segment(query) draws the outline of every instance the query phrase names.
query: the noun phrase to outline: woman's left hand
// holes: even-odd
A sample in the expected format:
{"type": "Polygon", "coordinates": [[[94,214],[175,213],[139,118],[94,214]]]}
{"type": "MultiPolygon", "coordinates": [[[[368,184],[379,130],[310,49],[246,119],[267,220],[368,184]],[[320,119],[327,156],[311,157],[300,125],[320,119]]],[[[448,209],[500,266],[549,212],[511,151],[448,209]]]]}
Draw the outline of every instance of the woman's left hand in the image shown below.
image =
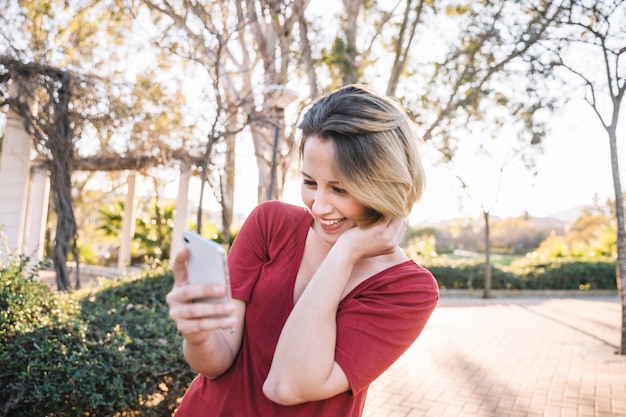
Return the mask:
{"type": "Polygon", "coordinates": [[[342,234],[337,243],[344,245],[351,255],[353,265],[362,259],[385,254],[393,253],[402,241],[406,228],[406,220],[398,218],[383,218],[371,226],[366,228],[360,228],[356,227],[342,234]]]}

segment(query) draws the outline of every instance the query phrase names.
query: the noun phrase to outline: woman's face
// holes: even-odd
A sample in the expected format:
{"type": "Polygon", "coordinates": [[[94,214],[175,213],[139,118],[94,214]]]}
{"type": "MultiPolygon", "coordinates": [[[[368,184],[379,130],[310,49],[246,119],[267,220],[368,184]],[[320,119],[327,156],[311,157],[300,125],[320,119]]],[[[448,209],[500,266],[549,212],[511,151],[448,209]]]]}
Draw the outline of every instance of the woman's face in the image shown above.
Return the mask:
{"type": "Polygon", "coordinates": [[[304,145],[302,161],[302,200],[314,218],[313,225],[313,230],[327,242],[333,244],[342,233],[356,226],[356,220],[362,217],[366,212],[367,208],[346,192],[335,176],[335,151],[334,144],[329,140],[322,140],[315,136],[307,137],[304,145]]]}

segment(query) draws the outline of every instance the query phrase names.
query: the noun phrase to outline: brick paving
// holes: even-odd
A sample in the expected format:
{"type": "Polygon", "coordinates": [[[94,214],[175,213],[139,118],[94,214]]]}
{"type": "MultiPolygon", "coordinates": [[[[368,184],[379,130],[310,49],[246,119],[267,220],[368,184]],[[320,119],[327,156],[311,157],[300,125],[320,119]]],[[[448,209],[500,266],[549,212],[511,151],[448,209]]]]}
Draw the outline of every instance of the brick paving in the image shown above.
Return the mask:
{"type": "Polygon", "coordinates": [[[626,417],[626,356],[615,355],[620,340],[621,308],[617,296],[599,296],[575,298],[559,298],[539,297],[483,299],[443,296],[431,319],[418,340],[396,363],[371,386],[363,417],[626,417]]]}

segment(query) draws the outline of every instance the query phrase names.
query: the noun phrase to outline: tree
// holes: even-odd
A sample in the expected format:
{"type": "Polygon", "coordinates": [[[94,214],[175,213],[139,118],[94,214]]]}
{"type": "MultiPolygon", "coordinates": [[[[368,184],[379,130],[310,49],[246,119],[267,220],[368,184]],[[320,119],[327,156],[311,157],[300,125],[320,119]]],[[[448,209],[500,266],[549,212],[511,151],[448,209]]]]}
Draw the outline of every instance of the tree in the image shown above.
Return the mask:
{"type": "Polygon", "coordinates": [[[561,230],[564,226],[560,221],[538,218],[534,218],[527,215],[523,215],[515,218],[505,218],[500,220],[494,221],[491,230],[491,239],[493,251],[502,254],[508,254],[525,255],[537,248],[542,241],[548,236],[554,232],[561,230]]]}
{"type": "Polygon", "coordinates": [[[579,85],[584,91],[584,99],[597,117],[607,134],[610,152],[615,201],[615,212],[617,227],[617,259],[616,266],[618,290],[622,307],[621,342],[619,353],[626,356],[626,238],[623,191],[621,183],[617,147],[617,133],[620,111],[626,90],[626,65],[624,61],[626,54],[626,31],[624,25],[624,19],[626,15],[626,3],[621,0],[606,0],[602,1],[584,1],[572,3],[566,14],[559,19],[561,31],[555,33],[552,62],[559,69],[564,69],[570,76],[569,80],[574,79],[583,83],[579,85]]]}
{"type": "Polygon", "coordinates": [[[72,92],[78,81],[71,73],[48,66],[36,64],[27,64],[5,57],[0,57],[0,104],[8,106],[22,118],[26,131],[32,134],[39,149],[49,155],[49,163],[55,211],[57,215],[57,223],[53,258],[57,279],[57,284],[60,290],[69,289],[69,279],[66,268],[67,258],[71,246],[74,250],[74,258],[79,259],[76,244],[76,222],[72,208],[71,185],[70,174],[74,156],[74,143],[75,137],[72,127],[74,118],[70,109],[70,103],[72,92]]]}
{"type": "MultiPolygon", "coordinates": [[[[252,138],[256,156],[259,179],[257,200],[264,201],[268,193],[275,127],[284,125],[282,113],[274,111],[264,99],[263,88],[272,85],[287,85],[296,64],[294,42],[298,27],[302,40],[301,60],[306,67],[305,72],[309,78],[315,78],[308,40],[303,35],[307,23],[302,14],[309,1],[219,1],[207,2],[202,5],[183,2],[183,8],[172,3],[143,0],[126,6],[139,16],[144,6],[150,10],[152,23],[161,35],[155,38],[154,45],[162,51],[178,56],[186,62],[206,85],[198,99],[209,109],[204,116],[205,120],[210,120],[205,155],[222,148],[220,175],[216,177],[203,173],[203,179],[209,180],[223,213],[223,233],[228,235],[232,218],[235,168],[233,164],[237,139],[244,128],[252,138]]],[[[295,149],[294,138],[293,133],[280,137],[277,162],[279,179],[274,196],[281,196],[287,164],[295,149]]],[[[311,91],[316,92],[317,82],[311,81],[311,91]]]]}
{"type": "Polygon", "coordinates": [[[549,34],[548,30],[565,11],[564,6],[558,1],[536,3],[531,1],[518,2],[499,1],[489,2],[458,3],[445,9],[450,25],[461,29],[446,36],[458,47],[451,47],[435,65],[419,103],[414,101],[414,116],[420,125],[423,139],[439,152],[441,162],[451,167],[465,192],[474,200],[480,199],[473,195],[469,176],[460,173],[454,162],[459,151],[459,137],[465,137],[475,144],[477,158],[498,155],[492,148],[511,142],[507,147],[512,150],[495,157],[496,165],[501,165],[492,177],[497,179],[491,187],[494,192],[490,202],[481,199],[480,203],[484,225],[485,257],[485,279],[484,298],[489,297],[491,267],[490,262],[490,211],[497,202],[504,169],[515,159],[521,159],[527,167],[532,168],[533,155],[540,151],[538,145],[546,134],[548,111],[555,106],[556,97],[541,93],[546,80],[541,68],[535,65],[533,57],[542,53],[539,42],[549,34]],[[516,141],[505,140],[516,136],[516,141]]]}
{"type": "Polygon", "coordinates": [[[541,258],[570,257],[578,258],[599,257],[614,257],[616,254],[616,230],[609,217],[601,213],[594,214],[588,213],[583,213],[568,229],[564,234],[552,234],[540,243],[536,252],[541,258]]]}
{"type": "MultiPolygon", "coordinates": [[[[1,16],[0,49],[2,77],[0,91],[3,105],[9,105],[24,118],[26,127],[33,135],[38,156],[36,162],[48,165],[52,173],[52,187],[57,217],[57,231],[55,235],[54,257],[59,289],[67,289],[69,285],[65,263],[70,245],[76,248],[77,230],[72,207],[71,180],[74,169],[102,170],[109,169],[142,169],[155,164],[168,162],[177,153],[182,160],[191,160],[186,149],[176,149],[168,144],[173,132],[184,137],[189,130],[175,122],[185,120],[176,109],[150,73],[137,77],[137,83],[127,82],[127,67],[119,68],[119,64],[125,61],[124,52],[130,52],[132,45],[141,50],[135,42],[121,43],[119,36],[125,36],[127,26],[133,22],[124,14],[110,12],[108,2],[43,2],[21,1],[18,7],[15,3],[1,16]],[[110,57],[105,61],[98,58],[99,54],[110,57]],[[129,138],[120,144],[120,137],[129,138]],[[92,149],[88,154],[80,149],[92,149]],[[173,109],[165,112],[162,107],[173,109]],[[109,53],[111,47],[117,49],[109,53]]],[[[76,286],[81,285],[78,270],[76,286]]],[[[78,263],[77,250],[73,256],[78,263]]]]}
{"type": "MultiPolygon", "coordinates": [[[[357,0],[344,2],[345,10],[342,20],[342,32],[336,37],[331,51],[323,51],[322,60],[329,68],[334,86],[355,82],[366,77],[365,72],[353,70],[356,62],[361,69],[374,61],[376,43],[380,42],[394,62],[387,83],[387,93],[395,95],[410,109],[424,139],[439,152],[442,163],[453,167],[460,137],[472,136],[472,140],[482,140],[476,132],[481,131],[486,138],[502,137],[505,126],[515,125],[519,144],[514,145],[514,152],[530,168],[538,147],[547,130],[546,123],[547,112],[554,107],[556,98],[543,94],[544,68],[535,64],[534,56],[540,56],[543,52],[539,42],[549,34],[548,30],[566,10],[566,4],[560,1],[536,2],[485,1],[448,4],[409,0],[396,3],[392,9],[357,0]],[[435,48],[445,52],[424,66],[424,50],[431,49],[426,42],[434,42],[435,48]],[[433,22],[446,22],[438,28],[433,22]],[[421,38],[422,42],[414,45],[415,38],[421,38]],[[415,90],[423,92],[416,96],[415,90]]],[[[482,203],[485,235],[486,277],[485,296],[488,296],[490,266],[489,205],[482,203]]],[[[481,147],[487,154],[492,146],[486,139],[481,147]]],[[[468,181],[457,174],[464,189],[468,191],[468,181]]],[[[500,179],[508,157],[499,171],[500,179]]]]}
{"type": "Polygon", "coordinates": [[[364,0],[349,0],[344,2],[344,13],[341,19],[341,31],[334,40],[330,51],[323,50],[322,60],[326,63],[329,68],[332,81],[330,88],[334,89],[340,86],[359,82],[362,78],[362,66],[365,53],[359,50],[357,43],[359,32],[358,18],[364,4],[364,0]]]}
{"type": "Polygon", "coordinates": [[[333,44],[330,49],[323,48],[320,52],[320,62],[327,68],[330,79],[329,89],[334,89],[347,84],[370,81],[371,76],[367,73],[367,69],[380,68],[381,79],[387,79],[386,91],[388,95],[395,96],[400,79],[406,77],[410,61],[410,52],[414,50],[414,41],[426,10],[434,9],[433,1],[419,0],[413,6],[413,0],[399,1],[390,8],[389,3],[381,3],[359,0],[344,1],[343,13],[339,16],[340,28],[334,38],[328,41],[333,44]],[[394,63],[391,68],[379,62],[381,57],[387,58],[394,63]]]}
{"type": "Polygon", "coordinates": [[[386,95],[395,96],[400,78],[406,69],[409,55],[418,26],[422,20],[423,14],[431,3],[426,0],[418,0],[413,10],[412,6],[412,0],[407,0],[406,6],[402,23],[399,28],[397,39],[394,40],[395,46],[394,60],[389,80],[387,86],[386,95]]]}

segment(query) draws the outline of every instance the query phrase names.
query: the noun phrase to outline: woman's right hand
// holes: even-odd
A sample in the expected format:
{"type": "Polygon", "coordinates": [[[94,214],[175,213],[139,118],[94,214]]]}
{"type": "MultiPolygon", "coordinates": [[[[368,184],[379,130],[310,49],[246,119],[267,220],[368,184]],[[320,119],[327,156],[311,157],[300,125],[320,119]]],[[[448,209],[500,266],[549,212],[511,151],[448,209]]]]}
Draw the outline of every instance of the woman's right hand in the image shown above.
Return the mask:
{"type": "Polygon", "coordinates": [[[208,284],[190,284],[188,280],[188,272],[186,263],[189,257],[189,250],[185,247],[176,257],[173,264],[174,286],[167,296],[166,301],[169,307],[169,316],[176,324],[177,328],[189,344],[197,344],[204,343],[212,332],[219,329],[223,329],[229,331],[235,327],[237,321],[234,314],[236,307],[234,302],[221,303],[193,302],[197,299],[208,298],[220,298],[225,295],[226,289],[222,287],[208,284]]]}

